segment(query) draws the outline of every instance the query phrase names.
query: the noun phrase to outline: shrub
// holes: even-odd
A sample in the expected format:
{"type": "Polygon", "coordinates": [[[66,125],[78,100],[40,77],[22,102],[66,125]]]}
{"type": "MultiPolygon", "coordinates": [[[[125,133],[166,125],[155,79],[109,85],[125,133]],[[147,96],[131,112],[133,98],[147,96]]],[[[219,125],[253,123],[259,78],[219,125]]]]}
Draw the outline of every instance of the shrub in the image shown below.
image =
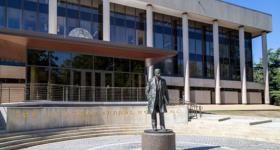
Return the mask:
{"type": "Polygon", "coordinates": [[[274,104],[278,106],[280,106],[280,91],[271,91],[271,97],[272,103],[274,100],[274,104]]]}

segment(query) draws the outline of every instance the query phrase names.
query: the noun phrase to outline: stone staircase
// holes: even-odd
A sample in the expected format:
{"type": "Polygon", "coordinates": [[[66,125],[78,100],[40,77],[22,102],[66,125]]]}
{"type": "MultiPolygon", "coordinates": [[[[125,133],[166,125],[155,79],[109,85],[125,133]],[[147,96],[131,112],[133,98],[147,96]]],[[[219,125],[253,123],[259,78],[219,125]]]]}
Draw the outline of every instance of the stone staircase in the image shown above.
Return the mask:
{"type": "Polygon", "coordinates": [[[38,145],[68,140],[97,137],[103,136],[122,135],[138,135],[142,133],[145,128],[144,126],[128,125],[115,125],[110,126],[106,125],[99,125],[95,126],[79,127],[63,128],[43,130],[40,130],[24,132],[8,133],[0,132],[0,150],[9,150],[25,148],[38,145]]]}

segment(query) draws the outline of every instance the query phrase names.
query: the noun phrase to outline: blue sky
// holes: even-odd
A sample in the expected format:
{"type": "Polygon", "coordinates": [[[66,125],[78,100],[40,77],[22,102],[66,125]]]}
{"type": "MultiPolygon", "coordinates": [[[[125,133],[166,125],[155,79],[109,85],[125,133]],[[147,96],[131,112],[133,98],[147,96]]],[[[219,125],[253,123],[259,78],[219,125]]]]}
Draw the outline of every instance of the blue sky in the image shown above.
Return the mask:
{"type": "MultiPolygon", "coordinates": [[[[268,48],[276,49],[280,48],[280,0],[226,0],[224,1],[228,2],[242,6],[257,10],[271,14],[272,14],[273,32],[269,33],[267,37],[268,44],[268,48]]],[[[256,62],[262,57],[261,42],[261,38],[258,37],[258,38],[253,39],[253,50],[254,62],[256,62]]]]}

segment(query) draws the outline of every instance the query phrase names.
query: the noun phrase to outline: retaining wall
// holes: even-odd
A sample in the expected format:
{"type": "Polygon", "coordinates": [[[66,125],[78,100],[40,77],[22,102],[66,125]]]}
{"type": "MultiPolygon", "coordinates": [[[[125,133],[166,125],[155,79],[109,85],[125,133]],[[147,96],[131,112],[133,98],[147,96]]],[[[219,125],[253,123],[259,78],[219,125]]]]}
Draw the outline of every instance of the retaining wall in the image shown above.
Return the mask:
{"type": "MultiPolygon", "coordinates": [[[[7,110],[7,130],[8,132],[33,130],[66,127],[78,126],[97,125],[110,125],[127,124],[150,125],[150,115],[147,114],[147,106],[95,106],[93,107],[9,107],[7,110]]],[[[186,105],[179,105],[177,106],[168,106],[168,113],[165,113],[166,126],[170,125],[179,124],[184,124],[188,122],[188,113],[186,105]]]]}

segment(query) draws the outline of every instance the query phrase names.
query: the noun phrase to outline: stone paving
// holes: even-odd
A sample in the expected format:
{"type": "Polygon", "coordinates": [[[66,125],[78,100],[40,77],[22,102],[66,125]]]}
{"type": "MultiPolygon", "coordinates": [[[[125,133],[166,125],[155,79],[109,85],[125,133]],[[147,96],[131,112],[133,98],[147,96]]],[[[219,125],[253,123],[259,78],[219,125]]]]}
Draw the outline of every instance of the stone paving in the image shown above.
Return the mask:
{"type": "Polygon", "coordinates": [[[261,104],[257,105],[215,105],[211,104],[213,105],[202,105],[203,109],[203,111],[211,111],[226,110],[226,111],[233,110],[247,110],[245,111],[254,110],[258,110],[262,111],[269,110],[280,110],[280,106],[268,105],[261,104]]]}
{"type": "MultiPolygon", "coordinates": [[[[111,136],[92,138],[73,140],[53,143],[26,148],[25,150],[141,150],[141,135],[128,135],[126,136],[111,136]]],[[[263,142],[231,138],[210,137],[204,136],[195,136],[177,135],[176,140],[177,150],[207,150],[211,149],[216,150],[276,150],[280,149],[280,144],[275,144],[263,142]]]]}

